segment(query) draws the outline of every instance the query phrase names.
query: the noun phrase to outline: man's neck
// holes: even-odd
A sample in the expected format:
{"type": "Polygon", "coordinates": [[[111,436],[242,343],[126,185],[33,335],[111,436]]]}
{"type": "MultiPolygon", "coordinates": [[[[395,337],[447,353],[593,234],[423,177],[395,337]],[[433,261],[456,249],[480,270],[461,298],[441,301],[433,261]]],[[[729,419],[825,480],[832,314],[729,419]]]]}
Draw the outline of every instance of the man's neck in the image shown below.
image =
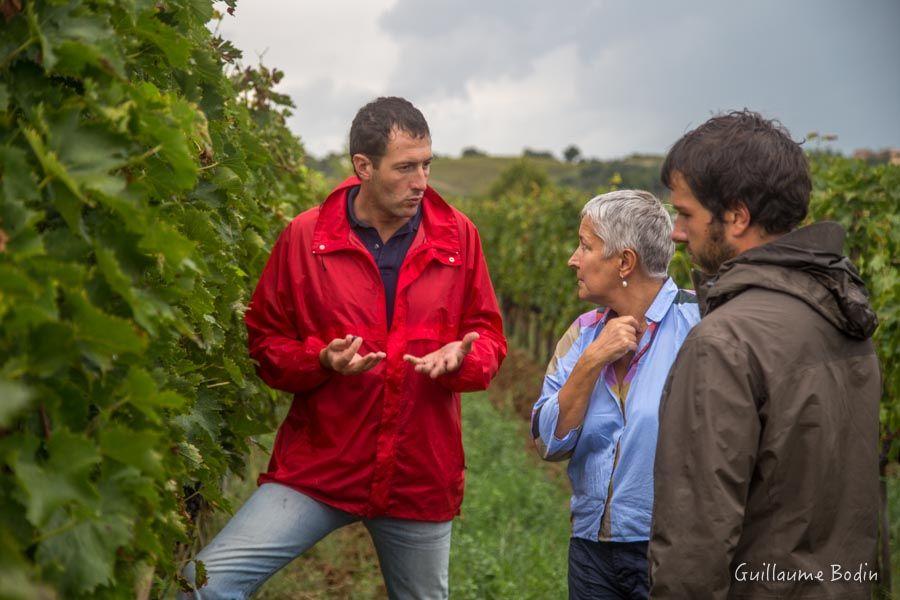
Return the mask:
{"type": "Polygon", "coordinates": [[[732,245],[738,255],[752,249],[769,243],[781,237],[784,234],[770,234],[758,227],[747,230],[746,235],[737,238],[733,238],[732,245]]]}
{"type": "Polygon", "coordinates": [[[366,189],[363,185],[355,198],[353,204],[353,210],[357,219],[376,229],[379,236],[385,243],[402,227],[411,220],[411,217],[397,217],[383,211],[379,210],[371,199],[366,193],[366,189]]]}

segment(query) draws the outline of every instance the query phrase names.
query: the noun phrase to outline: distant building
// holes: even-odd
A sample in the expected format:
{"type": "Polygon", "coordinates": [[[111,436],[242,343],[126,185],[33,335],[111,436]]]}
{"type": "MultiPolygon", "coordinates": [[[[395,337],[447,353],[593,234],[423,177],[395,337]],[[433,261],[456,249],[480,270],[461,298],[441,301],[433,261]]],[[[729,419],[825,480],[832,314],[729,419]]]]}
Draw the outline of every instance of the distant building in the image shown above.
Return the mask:
{"type": "Polygon", "coordinates": [[[853,158],[859,159],[874,164],[888,163],[894,165],[900,165],[900,149],[896,148],[889,148],[878,151],[874,151],[869,149],[858,149],[853,154],[853,158]]]}

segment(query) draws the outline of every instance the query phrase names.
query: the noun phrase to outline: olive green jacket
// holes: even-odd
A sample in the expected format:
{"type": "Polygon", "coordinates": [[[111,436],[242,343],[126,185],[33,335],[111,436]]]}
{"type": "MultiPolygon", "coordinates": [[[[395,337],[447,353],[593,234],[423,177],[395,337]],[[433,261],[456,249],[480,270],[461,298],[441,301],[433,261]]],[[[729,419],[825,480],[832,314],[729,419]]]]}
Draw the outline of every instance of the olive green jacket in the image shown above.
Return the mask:
{"type": "Polygon", "coordinates": [[[877,527],[879,406],[881,383],[878,363],[870,337],[878,324],[862,282],[852,264],[842,254],[844,230],[835,223],[819,223],[796,230],[725,262],[715,277],[696,282],[703,319],[687,337],[672,368],[661,400],[659,434],[654,474],[654,513],[649,553],[653,598],[705,599],[722,598],[868,598],[875,565],[877,527]]]}

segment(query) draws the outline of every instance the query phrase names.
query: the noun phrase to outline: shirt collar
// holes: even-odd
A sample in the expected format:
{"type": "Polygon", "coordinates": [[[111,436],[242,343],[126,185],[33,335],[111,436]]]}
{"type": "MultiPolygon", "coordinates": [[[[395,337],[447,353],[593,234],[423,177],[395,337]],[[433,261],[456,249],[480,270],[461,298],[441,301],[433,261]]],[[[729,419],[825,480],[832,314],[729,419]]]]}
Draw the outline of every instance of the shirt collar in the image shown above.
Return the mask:
{"type": "MultiPolygon", "coordinates": [[[[358,185],[348,190],[347,197],[347,214],[351,227],[355,229],[360,229],[373,228],[371,225],[359,219],[355,214],[354,205],[355,200],[360,190],[360,186],[358,185]]],[[[393,235],[409,233],[417,231],[422,219],[422,206],[420,202],[416,214],[393,235]]]]}
{"type": "Polygon", "coordinates": [[[645,313],[645,318],[654,322],[660,322],[664,317],[668,311],[678,292],[678,288],[672,278],[668,277],[660,289],[652,303],[645,313]]]}

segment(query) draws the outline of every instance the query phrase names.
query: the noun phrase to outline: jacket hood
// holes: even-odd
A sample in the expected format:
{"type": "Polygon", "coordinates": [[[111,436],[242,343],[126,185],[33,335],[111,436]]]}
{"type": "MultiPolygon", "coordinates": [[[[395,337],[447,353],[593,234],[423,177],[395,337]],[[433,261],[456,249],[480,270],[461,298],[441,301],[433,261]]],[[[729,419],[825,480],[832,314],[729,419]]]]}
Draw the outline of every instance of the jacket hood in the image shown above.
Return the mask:
{"type": "Polygon", "coordinates": [[[747,289],[755,287],[786,293],[804,301],[845,334],[858,339],[865,339],[871,336],[878,324],[877,318],[868,301],[868,293],[857,271],[847,257],[843,256],[844,229],[836,222],[819,222],[790,232],[769,243],[751,249],[723,263],[715,276],[707,276],[694,271],[694,279],[702,314],[706,314],[747,289]]]}

